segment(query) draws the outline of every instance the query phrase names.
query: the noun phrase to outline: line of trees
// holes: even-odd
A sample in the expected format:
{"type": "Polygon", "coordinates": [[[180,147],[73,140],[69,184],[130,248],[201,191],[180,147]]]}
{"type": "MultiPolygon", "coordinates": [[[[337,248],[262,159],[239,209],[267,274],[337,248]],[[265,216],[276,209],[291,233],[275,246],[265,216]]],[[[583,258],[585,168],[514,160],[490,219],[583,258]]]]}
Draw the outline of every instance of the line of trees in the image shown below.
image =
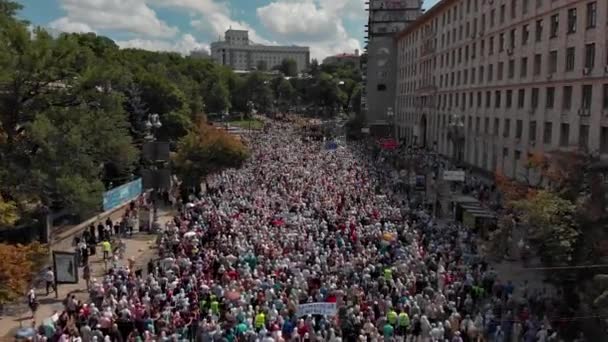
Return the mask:
{"type": "Polygon", "coordinates": [[[241,75],[208,59],[182,56],[176,53],[121,49],[109,38],[92,34],[61,34],[55,37],[40,27],[31,29],[27,23],[17,17],[21,5],[14,1],[0,0],[0,225],[14,225],[29,213],[40,209],[69,208],[79,214],[88,214],[98,209],[102,192],[110,186],[126,182],[139,172],[141,146],[147,134],[146,122],[150,113],[158,114],[163,125],[156,133],[158,140],[170,141],[173,151],[179,146],[180,140],[192,132],[201,132],[199,122],[205,113],[241,112],[250,113],[252,103],[259,113],[281,110],[311,108],[316,112],[334,115],[341,111],[358,111],[361,76],[355,67],[319,65],[314,59],[305,77],[294,77],[294,62],[287,60],[281,65],[279,76],[259,71],[241,75]]]}

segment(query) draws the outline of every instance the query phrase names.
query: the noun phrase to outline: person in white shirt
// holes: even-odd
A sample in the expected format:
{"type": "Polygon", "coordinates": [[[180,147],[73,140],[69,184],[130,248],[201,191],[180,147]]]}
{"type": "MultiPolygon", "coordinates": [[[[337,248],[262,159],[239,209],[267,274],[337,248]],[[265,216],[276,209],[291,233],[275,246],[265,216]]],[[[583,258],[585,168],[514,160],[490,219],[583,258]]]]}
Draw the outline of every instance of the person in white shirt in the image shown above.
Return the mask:
{"type": "Polygon", "coordinates": [[[47,271],[45,273],[44,277],[46,284],[46,295],[48,296],[50,293],[50,289],[51,289],[55,292],[56,292],[56,288],[55,279],[54,273],[51,267],[48,267],[47,271]]]}

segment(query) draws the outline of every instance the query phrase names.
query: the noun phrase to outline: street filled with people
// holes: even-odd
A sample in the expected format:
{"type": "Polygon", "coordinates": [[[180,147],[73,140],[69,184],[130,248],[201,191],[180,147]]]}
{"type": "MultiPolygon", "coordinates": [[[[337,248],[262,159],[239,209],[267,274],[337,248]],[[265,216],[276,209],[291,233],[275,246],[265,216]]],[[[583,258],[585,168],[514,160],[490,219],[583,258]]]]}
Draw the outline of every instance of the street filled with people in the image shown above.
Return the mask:
{"type": "Polygon", "coordinates": [[[183,200],[177,215],[158,235],[158,259],[150,262],[143,272],[134,269],[133,263],[114,258],[104,278],[90,280],[91,303],[83,303],[67,297],[66,312],[55,315],[52,326],[41,332],[40,340],[57,341],[361,341],[497,341],[558,341],[559,323],[551,317],[560,317],[559,307],[547,292],[528,284],[515,284],[494,270],[479,254],[475,232],[455,222],[434,219],[427,209],[410,201],[406,193],[394,186],[393,177],[382,156],[370,153],[365,145],[352,142],[331,150],[325,150],[323,142],[300,138],[296,128],[286,123],[273,123],[266,133],[251,137],[252,156],[243,168],[227,170],[209,178],[207,191],[183,200]]]}

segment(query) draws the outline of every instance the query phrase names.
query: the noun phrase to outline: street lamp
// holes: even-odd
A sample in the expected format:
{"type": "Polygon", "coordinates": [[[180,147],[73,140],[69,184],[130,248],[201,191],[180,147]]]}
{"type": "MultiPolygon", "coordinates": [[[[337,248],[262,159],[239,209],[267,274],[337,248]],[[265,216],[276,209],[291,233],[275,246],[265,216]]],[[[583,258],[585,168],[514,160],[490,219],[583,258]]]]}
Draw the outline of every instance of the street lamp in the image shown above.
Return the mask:
{"type": "Polygon", "coordinates": [[[155,131],[162,127],[162,122],[160,121],[160,117],[158,113],[153,113],[148,115],[148,119],[145,124],[147,130],[149,134],[148,139],[154,140],[155,136],[155,131]]]}
{"type": "Polygon", "coordinates": [[[453,157],[456,162],[461,162],[463,158],[465,134],[464,133],[464,118],[459,115],[454,115],[450,118],[448,136],[453,144],[453,157]]]}
{"type": "Polygon", "coordinates": [[[392,107],[387,107],[387,112],[386,114],[389,119],[390,123],[390,133],[391,137],[395,137],[394,136],[395,125],[394,112],[392,107]]]}

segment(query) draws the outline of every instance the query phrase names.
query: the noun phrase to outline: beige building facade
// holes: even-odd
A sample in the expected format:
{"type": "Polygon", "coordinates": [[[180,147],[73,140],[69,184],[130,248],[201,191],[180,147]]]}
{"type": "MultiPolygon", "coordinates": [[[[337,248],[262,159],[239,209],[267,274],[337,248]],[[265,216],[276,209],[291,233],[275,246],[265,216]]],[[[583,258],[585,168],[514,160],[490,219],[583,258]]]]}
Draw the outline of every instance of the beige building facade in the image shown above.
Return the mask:
{"type": "Polygon", "coordinates": [[[297,65],[298,72],[303,72],[309,67],[310,55],[309,47],[294,46],[285,46],[263,45],[252,43],[249,39],[248,31],[230,29],[225,32],[224,41],[214,42],[210,45],[211,51],[211,56],[217,63],[228,66],[235,70],[244,71],[248,71],[257,69],[263,65],[264,69],[269,70],[280,65],[286,59],[293,59],[297,65]]]}
{"type": "Polygon", "coordinates": [[[578,148],[608,156],[608,0],[443,0],[397,36],[396,135],[407,142],[432,148],[443,154],[488,171],[499,171],[510,177],[525,178],[523,165],[530,154],[557,150],[578,148]]]}

